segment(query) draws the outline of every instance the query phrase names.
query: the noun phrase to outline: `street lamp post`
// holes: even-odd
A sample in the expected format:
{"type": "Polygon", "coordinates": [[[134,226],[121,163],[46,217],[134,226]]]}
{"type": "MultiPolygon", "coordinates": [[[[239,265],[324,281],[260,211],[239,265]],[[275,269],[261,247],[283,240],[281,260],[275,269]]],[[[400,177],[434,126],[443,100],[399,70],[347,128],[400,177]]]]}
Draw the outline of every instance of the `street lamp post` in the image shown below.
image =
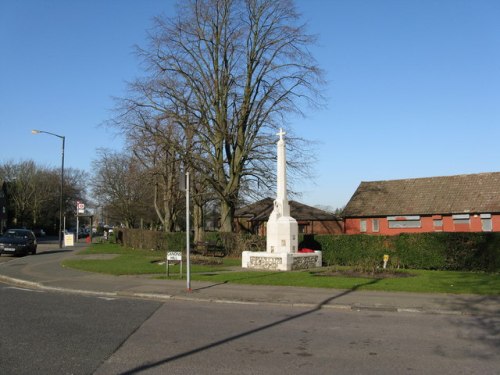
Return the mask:
{"type": "Polygon", "coordinates": [[[65,140],[65,136],[58,135],[50,132],[39,130],[32,130],[32,134],[36,134],[43,133],[51,135],[62,139],[62,155],[61,170],[60,193],[60,207],[59,228],[59,248],[63,247],[62,227],[63,215],[63,198],[64,176],[64,160],[65,140]]]}

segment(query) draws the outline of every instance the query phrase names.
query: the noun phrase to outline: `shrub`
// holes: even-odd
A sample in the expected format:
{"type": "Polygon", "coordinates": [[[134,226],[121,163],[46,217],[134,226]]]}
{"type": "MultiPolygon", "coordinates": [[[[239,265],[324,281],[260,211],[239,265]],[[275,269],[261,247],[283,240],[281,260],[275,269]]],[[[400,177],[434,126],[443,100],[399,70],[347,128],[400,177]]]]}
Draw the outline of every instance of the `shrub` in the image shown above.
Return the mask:
{"type": "MultiPolygon", "coordinates": [[[[314,250],[321,249],[323,253],[323,263],[328,266],[337,265],[351,266],[358,269],[362,268],[369,271],[382,266],[384,254],[389,255],[388,267],[393,268],[500,272],[500,233],[419,233],[417,234],[403,234],[395,236],[351,235],[320,235],[303,237],[299,238],[299,247],[315,246],[314,250]]],[[[186,248],[186,236],[184,232],[168,233],[147,230],[131,229],[121,229],[123,233],[123,245],[133,248],[147,249],[165,251],[178,251],[186,248]]],[[[205,237],[206,241],[213,241],[223,246],[226,254],[232,257],[239,257],[244,250],[259,251],[264,251],[266,246],[266,238],[261,236],[237,233],[207,232],[205,237]]]]}
{"type": "Polygon", "coordinates": [[[390,257],[388,265],[393,268],[401,268],[441,270],[479,271],[496,272],[500,271],[500,233],[419,233],[417,234],[403,234],[395,236],[345,235],[319,235],[314,238],[322,245],[324,265],[335,265],[358,266],[369,264],[382,264],[383,255],[387,253],[390,257]]]}

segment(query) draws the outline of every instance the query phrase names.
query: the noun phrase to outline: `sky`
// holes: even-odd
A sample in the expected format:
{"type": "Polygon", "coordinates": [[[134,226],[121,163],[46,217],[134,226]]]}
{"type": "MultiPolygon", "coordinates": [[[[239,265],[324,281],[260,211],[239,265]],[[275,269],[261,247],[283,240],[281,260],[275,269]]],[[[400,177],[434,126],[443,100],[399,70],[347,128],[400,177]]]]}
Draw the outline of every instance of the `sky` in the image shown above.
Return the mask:
{"type": "MultiPolygon", "coordinates": [[[[500,171],[500,0],[297,0],[296,4],[310,33],[317,35],[318,41],[311,51],[324,71],[327,83],[323,90],[327,101],[324,109],[302,107],[306,117],[289,118],[283,127],[315,142],[314,179],[298,182],[293,188],[303,194],[295,199],[307,204],[339,208],[345,206],[361,181],[371,181],[500,171]]],[[[42,166],[61,167],[61,139],[45,134],[30,134],[33,128],[65,136],[65,167],[90,171],[98,148],[123,149],[123,138],[102,125],[113,116],[114,97],[126,96],[127,83],[142,75],[140,61],[133,52],[133,45],[146,46],[147,29],[152,27],[152,18],[158,15],[175,16],[174,0],[1,0],[0,8],[0,162],[32,160],[42,166]]]]}

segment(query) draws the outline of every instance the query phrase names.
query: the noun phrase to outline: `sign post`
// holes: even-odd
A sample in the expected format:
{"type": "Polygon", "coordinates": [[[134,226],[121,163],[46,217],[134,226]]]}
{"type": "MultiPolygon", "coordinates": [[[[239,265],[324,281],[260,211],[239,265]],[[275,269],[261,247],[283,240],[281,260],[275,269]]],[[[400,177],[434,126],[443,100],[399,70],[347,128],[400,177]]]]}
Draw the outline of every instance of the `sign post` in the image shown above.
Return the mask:
{"type": "Polygon", "coordinates": [[[166,261],[166,265],[167,277],[169,277],[169,262],[171,261],[180,263],[180,278],[182,278],[182,252],[180,251],[176,252],[167,252],[166,261]]]}
{"type": "Polygon", "coordinates": [[[389,255],[385,254],[383,257],[383,269],[386,269],[387,264],[389,259],[389,255]]]}
{"type": "Polygon", "coordinates": [[[189,172],[186,171],[185,177],[186,179],[186,260],[187,292],[191,292],[190,266],[190,227],[189,223],[190,207],[189,203],[190,199],[190,189],[189,182],[190,184],[189,172]]]}
{"type": "Polygon", "coordinates": [[[79,216],[80,214],[84,214],[85,210],[85,206],[83,202],[77,201],[76,223],[76,241],[78,244],[79,236],[79,216]]]}

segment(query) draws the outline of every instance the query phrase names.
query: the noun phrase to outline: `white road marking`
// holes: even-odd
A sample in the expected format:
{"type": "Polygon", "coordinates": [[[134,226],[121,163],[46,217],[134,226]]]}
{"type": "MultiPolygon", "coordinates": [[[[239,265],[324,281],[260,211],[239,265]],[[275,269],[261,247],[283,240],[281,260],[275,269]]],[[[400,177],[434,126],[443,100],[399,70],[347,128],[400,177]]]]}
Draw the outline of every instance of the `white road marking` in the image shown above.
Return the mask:
{"type": "Polygon", "coordinates": [[[29,289],[25,288],[17,287],[9,286],[11,287],[4,287],[4,289],[11,289],[23,291],[30,292],[44,293],[44,291],[40,290],[29,289]]]}

